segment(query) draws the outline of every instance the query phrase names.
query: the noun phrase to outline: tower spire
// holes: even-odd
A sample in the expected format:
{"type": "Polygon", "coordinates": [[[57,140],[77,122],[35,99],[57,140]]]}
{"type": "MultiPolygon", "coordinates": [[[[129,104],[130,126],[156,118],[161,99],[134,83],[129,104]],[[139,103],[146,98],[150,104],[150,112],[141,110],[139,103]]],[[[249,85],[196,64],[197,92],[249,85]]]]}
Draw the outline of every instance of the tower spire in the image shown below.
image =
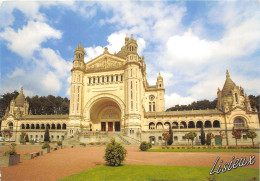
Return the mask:
{"type": "Polygon", "coordinates": [[[227,68],[226,73],[226,78],[230,78],[229,72],[227,68]]]}

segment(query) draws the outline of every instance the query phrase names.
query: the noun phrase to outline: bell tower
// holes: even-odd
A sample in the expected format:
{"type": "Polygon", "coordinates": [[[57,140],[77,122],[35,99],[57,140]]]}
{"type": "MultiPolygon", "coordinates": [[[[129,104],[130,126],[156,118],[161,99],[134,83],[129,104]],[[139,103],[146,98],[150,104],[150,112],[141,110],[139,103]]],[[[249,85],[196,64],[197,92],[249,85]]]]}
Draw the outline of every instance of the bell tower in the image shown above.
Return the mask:
{"type": "Polygon", "coordinates": [[[71,85],[70,104],[70,115],[69,113],[70,123],[68,129],[70,135],[75,134],[75,133],[80,127],[80,123],[82,115],[83,107],[82,103],[83,91],[84,67],[85,69],[84,58],[84,54],[85,56],[84,49],[80,43],[76,49],[74,53],[75,55],[73,63],[73,67],[71,71],[71,85]]]}
{"type": "Polygon", "coordinates": [[[141,77],[140,79],[142,73],[141,70],[141,63],[140,65],[141,59],[137,52],[138,45],[136,39],[135,41],[132,34],[130,40],[126,35],[125,41],[125,45],[127,49],[126,65],[125,74],[125,91],[126,113],[126,120],[125,129],[128,135],[132,137],[137,137],[137,132],[140,131],[141,125],[141,109],[142,111],[141,102],[141,81],[142,83],[141,77]]]}

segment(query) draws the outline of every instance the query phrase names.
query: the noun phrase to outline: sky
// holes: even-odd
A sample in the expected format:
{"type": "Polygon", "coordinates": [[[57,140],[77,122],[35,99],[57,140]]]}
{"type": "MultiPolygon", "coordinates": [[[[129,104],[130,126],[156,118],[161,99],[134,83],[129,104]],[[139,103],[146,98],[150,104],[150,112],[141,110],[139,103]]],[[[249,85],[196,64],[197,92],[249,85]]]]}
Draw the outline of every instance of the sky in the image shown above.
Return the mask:
{"type": "Polygon", "coordinates": [[[50,94],[69,98],[71,69],[74,56],[74,52],[80,41],[85,50],[85,63],[103,53],[105,46],[110,53],[118,52],[124,44],[124,36],[133,34],[138,43],[138,52],[140,56],[144,56],[147,67],[147,76],[149,85],[155,85],[158,72],[164,77],[166,108],[179,104],[188,104],[194,101],[206,99],[213,100],[217,97],[217,88],[222,89],[226,78],[226,70],[228,69],[232,79],[238,86],[242,86],[247,94],[260,95],[260,4],[259,0],[243,1],[135,1],[69,1],[2,1],[0,8],[0,94],[19,90],[23,86],[25,96],[32,96],[36,95],[45,96],[50,94]]]}

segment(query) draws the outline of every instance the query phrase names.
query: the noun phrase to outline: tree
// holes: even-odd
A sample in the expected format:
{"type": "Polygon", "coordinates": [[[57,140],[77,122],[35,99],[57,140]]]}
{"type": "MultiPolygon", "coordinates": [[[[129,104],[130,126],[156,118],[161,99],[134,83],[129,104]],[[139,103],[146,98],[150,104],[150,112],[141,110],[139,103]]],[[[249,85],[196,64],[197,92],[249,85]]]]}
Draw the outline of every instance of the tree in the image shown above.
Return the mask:
{"type": "Polygon", "coordinates": [[[24,133],[23,131],[20,136],[21,140],[25,139],[26,135],[25,131],[24,133]]]}
{"type": "Polygon", "coordinates": [[[205,137],[205,133],[203,127],[204,127],[202,124],[201,129],[201,145],[205,145],[206,142],[205,137]]]}
{"type": "Polygon", "coordinates": [[[247,135],[247,137],[252,139],[252,142],[254,148],[254,141],[253,141],[255,137],[256,139],[257,135],[254,131],[248,131],[246,135],[247,135]]]}
{"type": "Polygon", "coordinates": [[[188,133],[183,136],[188,140],[188,144],[189,146],[189,142],[190,138],[188,134],[188,133]]]}
{"type": "Polygon", "coordinates": [[[29,142],[29,138],[28,134],[26,134],[25,139],[26,142],[29,142]]]}
{"type": "Polygon", "coordinates": [[[44,136],[44,142],[49,142],[50,140],[49,133],[49,129],[47,125],[46,128],[44,136]]]}
{"type": "Polygon", "coordinates": [[[170,134],[168,133],[163,133],[162,136],[163,136],[163,140],[165,140],[165,144],[167,147],[167,143],[170,138],[170,134]]]}
{"type": "Polygon", "coordinates": [[[143,143],[142,141],[139,147],[141,151],[147,151],[149,148],[149,146],[147,142],[143,141],[143,143]]]}
{"type": "Polygon", "coordinates": [[[187,136],[187,138],[192,140],[192,149],[193,147],[193,143],[194,139],[197,135],[197,133],[193,131],[190,131],[189,133],[184,136],[187,136]]]}
{"type": "Polygon", "coordinates": [[[127,152],[127,150],[119,143],[115,142],[115,140],[116,139],[112,138],[110,143],[107,146],[105,151],[105,155],[104,158],[107,163],[111,166],[119,166],[125,159],[127,152]]]}
{"type": "Polygon", "coordinates": [[[236,143],[236,148],[237,146],[237,140],[240,139],[241,139],[241,134],[237,129],[236,131],[233,127],[232,134],[234,139],[235,137],[236,143]]]}
{"type": "Polygon", "coordinates": [[[169,126],[169,133],[170,137],[168,141],[167,140],[168,145],[172,145],[173,141],[173,132],[171,126],[169,126]]]}
{"type": "Polygon", "coordinates": [[[206,141],[207,145],[211,146],[212,140],[215,136],[214,135],[213,133],[209,132],[207,135],[207,140],[206,141]]]}
{"type": "Polygon", "coordinates": [[[0,96],[0,118],[4,116],[5,112],[5,111],[10,104],[10,101],[14,98],[15,98],[20,94],[16,91],[13,91],[15,92],[9,93],[9,92],[5,94],[1,95],[0,96]]]}

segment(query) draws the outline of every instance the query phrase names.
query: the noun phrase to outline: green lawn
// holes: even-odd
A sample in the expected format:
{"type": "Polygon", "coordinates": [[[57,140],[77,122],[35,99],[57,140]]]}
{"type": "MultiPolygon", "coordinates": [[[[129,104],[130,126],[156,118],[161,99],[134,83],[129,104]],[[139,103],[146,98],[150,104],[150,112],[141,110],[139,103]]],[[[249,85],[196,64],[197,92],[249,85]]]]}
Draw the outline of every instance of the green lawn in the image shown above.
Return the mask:
{"type": "MultiPolygon", "coordinates": [[[[102,165],[82,172],[68,177],[60,180],[64,181],[85,180],[97,181],[95,180],[115,180],[122,181],[126,180],[131,181],[131,180],[136,181],[149,181],[149,180],[153,181],[188,180],[197,180],[199,181],[208,180],[213,177],[209,173],[212,167],[199,167],[177,166],[161,166],[139,165],[126,165],[117,167],[113,167],[102,165]]],[[[249,180],[256,176],[256,180],[259,180],[259,168],[238,168],[227,172],[216,175],[216,180],[239,181],[249,180]]]]}
{"type": "Polygon", "coordinates": [[[152,152],[246,152],[259,153],[259,149],[181,149],[173,148],[175,149],[170,148],[168,149],[150,149],[147,151],[152,152]]]}

